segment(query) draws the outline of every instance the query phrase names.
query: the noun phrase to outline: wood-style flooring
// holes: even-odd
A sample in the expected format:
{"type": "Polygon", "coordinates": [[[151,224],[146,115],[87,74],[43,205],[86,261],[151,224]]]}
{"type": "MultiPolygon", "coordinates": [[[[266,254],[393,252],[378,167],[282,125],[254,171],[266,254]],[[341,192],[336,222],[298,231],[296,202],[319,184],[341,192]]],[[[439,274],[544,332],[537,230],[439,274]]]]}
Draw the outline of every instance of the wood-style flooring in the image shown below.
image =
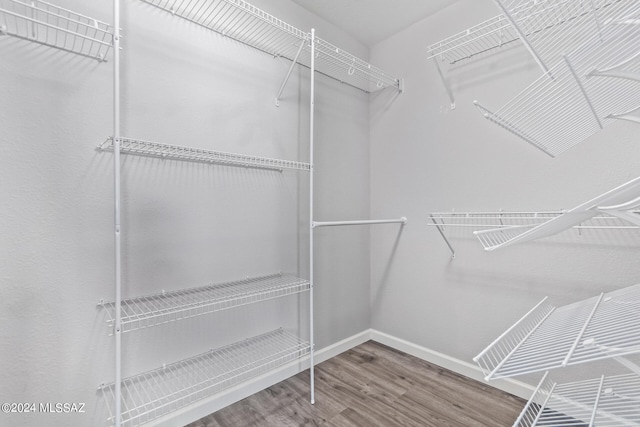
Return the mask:
{"type": "Polygon", "coordinates": [[[393,427],[494,427],[511,426],[525,404],[524,400],[373,341],[369,341],[316,366],[315,385],[315,406],[309,403],[309,374],[308,370],[186,426],[189,427],[259,427],[313,426],[336,427],[393,427]]]}

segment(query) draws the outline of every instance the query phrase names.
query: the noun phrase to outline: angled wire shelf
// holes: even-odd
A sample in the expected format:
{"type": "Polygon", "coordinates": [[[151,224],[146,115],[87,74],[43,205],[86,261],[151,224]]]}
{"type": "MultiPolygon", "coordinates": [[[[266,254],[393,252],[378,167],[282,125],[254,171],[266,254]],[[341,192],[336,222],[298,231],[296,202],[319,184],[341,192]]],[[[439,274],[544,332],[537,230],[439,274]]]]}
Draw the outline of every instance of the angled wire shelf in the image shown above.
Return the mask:
{"type": "Polygon", "coordinates": [[[245,44],[274,56],[281,56],[293,60],[301,43],[306,42],[308,35],[304,32],[242,0],[141,0],[174,15],[245,44]]]}
{"type": "MultiPolygon", "coordinates": [[[[294,62],[298,62],[308,67],[310,62],[309,34],[242,0],[141,0],[187,20],[274,56],[283,57],[294,62]]],[[[395,87],[401,91],[401,81],[353,55],[321,39],[316,38],[316,67],[318,72],[369,93],[387,87],[395,87]]]]}
{"type": "MultiPolygon", "coordinates": [[[[207,397],[221,392],[231,387],[303,357],[310,353],[310,344],[279,328],[277,330],[198,355],[189,359],[174,363],[122,380],[122,426],[136,426],[148,422],[207,397]]],[[[110,413],[109,421],[113,421],[114,415],[115,384],[111,383],[100,387],[110,413]]]]}
{"type": "MultiPolygon", "coordinates": [[[[308,291],[310,287],[309,281],[296,277],[279,273],[270,275],[194,288],[162,293],[123,300],[121,304],[121,332],[126,332],[180,320],[240,306],[308,291]]],[[[108,316],[107,323],[111,331],[115,322],[115,302],[101,304],[108,316]]]]}
{"type": "Polygon", "coordinates": [[[369,93],[389,87],[402,91],[402,82],[397,78],[353,55],[320,38],[316,38],[316,71],[369,93]]]}
{"type": "Polygon", "coordinates": [[[543,377],[529,401],[513,426],[517,427],[570,426],[636,427],[640,426],[640,377],[634,374],[608,376],[569,383],[559,384],[551,380],[547,371],[543,377]]]}
{"type": "Polygon", "coordinates": [[[612,20],[624,15],[627,8],[632,4],[634,0],[544,0],[540,1],[522,0],[494,0],[504,17],[509,20],[513,28],[545,73],[560,61],[565,53],[573,51],[595,35],[600,37],[602,31],[612,20]]]}
{"type": "Polygon", "coordinates": [[[105,59],[112,46],[113,28],[108,24],[40,0],[0,0],[0,41],[2,34],[34,42],[102,61],[105,59]]]}
{"type": "MultiPolygon", "coordinates": [[[[568,38],[573,41],[580,40],[583,44],[568,51],[550,66],[543,75],[501,108],[494,112],[476,101],[475,105],[487,119],[495,123],[553,157],[562,153],[586,139],[620,118],[633,120],[633,113],[640,108],[640,92],[637,87],[640,82],[640,62],[637,47],[640,43],[640,26],[625,22],[640,18],[640,7],[639,3],[620,0],[603,9],[616,12],[616,17],[604,20],[598,31],[580,37],[568,38]]],[[[560,46],[567,46],[563,41],[560,46]]]]}
{"type": "MultiPolygon", "coordinates": [[[[301,162],[261,157],[181,146],[148,141],[128,138],[120,138],[120,151],[124,154],[145,156],[176,160],[218,164],[232,166],[237,166],[280,171],[284,169],[303,171],[310,171],[310,164],[301,162]]],[[[99,151],[114,151],[114,142],[112,136],[97,147],[99,151]]]]}
{"type": "Polygon", "coordinates": [[[557,308],[544,299],[485,349],[474,360],[484,372],[487,380],[510,377],[604,359],[640,353],[640,285],[634,285],[569,305],[557,308]]]}

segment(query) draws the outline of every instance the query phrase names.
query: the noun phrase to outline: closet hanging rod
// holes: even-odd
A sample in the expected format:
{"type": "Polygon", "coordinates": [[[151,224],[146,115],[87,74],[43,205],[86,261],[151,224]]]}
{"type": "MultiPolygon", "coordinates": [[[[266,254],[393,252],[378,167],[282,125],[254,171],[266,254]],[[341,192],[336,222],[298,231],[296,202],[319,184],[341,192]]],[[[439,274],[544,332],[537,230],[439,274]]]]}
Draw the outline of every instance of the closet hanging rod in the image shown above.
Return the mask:
{"type": "Polygon", "coordinates": [[[311,224],[313,228],[319,227],[330,226],[340,226],[363,225],[385,224],[394,223],[401,223],[403,227],[408,221],[406,217],[402,217],[398,219],[378,220],[365,220],[343,221],[331,221],[323,222],[315,221],[311,224]]]}
{"type": "Polygon", "coordinates": [[[111,25],[41,0],[27,2],[20,0],[1,0],[0,5],[0,35],[6,35],[26,40],[98,60],[104,61],[112,45],[113,32],[111,25]]]}

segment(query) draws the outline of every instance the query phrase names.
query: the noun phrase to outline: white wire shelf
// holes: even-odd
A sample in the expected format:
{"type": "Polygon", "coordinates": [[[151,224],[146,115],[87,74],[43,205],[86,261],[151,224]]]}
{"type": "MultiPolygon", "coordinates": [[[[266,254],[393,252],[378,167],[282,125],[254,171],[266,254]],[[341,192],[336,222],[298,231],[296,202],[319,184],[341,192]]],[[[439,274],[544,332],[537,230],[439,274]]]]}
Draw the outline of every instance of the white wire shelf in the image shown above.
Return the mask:
{"type": "Polygon", "coordinates": [[[0,0],[0,41],[2,34],[23,39],[92,58],[104,61],[112,45],[113,31],[111,25],[40,0],[0,0]]]}
{"type": "MultiPolygon", "coordinates": [[[[317,71],[341,82],[360,89],[365,92],[369,93],[389,87],[391,87],[401,92],[404,90],[401,80],[387,73],[382,70],[320,38],[316,37],[316,52],[317,56],[315,64],[317,71]]],[[[309,61],[306,57],[302,62],[308,66],[309,61]]]]}
{"type": "MultiPolygon", "coordinates": [[[[218,311],[304,292],[310,289],[310,281],[281,273],[270,275],[194,288],[162,293],[123,300],[121,304],[121,332],[126,332],[198,316],[218,311]]],[[[106,311],[108,318],[107,323],[111,331],[115,322],[115,302],[100,304],[106,311]]]]}
{"type": "Polygon", "coordinates": [[[640,284],[621,289],[559,308],[552,306],[546,297],[523,317],[474,358],[485,374],[487,380],[510,377],[583,363],[606,358],[619,357],[640,352],[640,284]]]}
{"type": "MultiPolygon", "coordinates": [[[[636,89],[640,78],[640,64],[637,47],[640,43],[640,26],[624,22],[640,18],[640,6],[637,2],[617,1],[603,9],[616,13],[616,18],[604,20],[598,31],[581,37],[574,34],[569,39],[573,41],[581,40],[580,47],[574,46],[551,67],[547,68],[547,72],[495,113],[476,101],[475,104],[485,117],[553,157],[566,151],[620,118],[633,119],[632,113],[640,107],[640,92],[636,89]]],[[[561,47],[568,46],[562,39],[561,47]]]]}
{"type": "Polygon", "coordinates": [[[517,1],[500,1],[501,10],[506,10],[507,14],[500,14],[487,20],[430,45],[427,49],[428,59],[436,58],[452,64],[504,46],[520,39],[521,34],[525,35],[528,42],[536,45],[542,57],[552,63],[557,61],[563,53],[571,50],[571,43],[575,47],[587,37],[597,32],[612,16],[616,16],[625,5],[625,0],[596,0],[588,2],[577,0],[519,0],[517,1]]]}
{"type": "MultiPolygon", "coordinates": [[[[305,356],[310,353],[310,345],[288,332],[279,329],[274,331],[227,346],[207,352],[186,360],[174,363],[122,380],[122,426],[134,426],[143,424],[250,379],[305,356]]],[[[111,416],[108,420],[113,421],[114,395],[115,383],[100,386],[111,416]]]]}
{"type": "MultiPolygon", "coordinates": [[[[230,166],[237,166],[280,171],[286,169],[302,171],[310,171],[310,164],[301,162],[253,156],[180,146],[129,138],[120,138],[120,152],[124,154],[145,156],[176,160],[218,164],[230,166]]],[[[112,136],[98,146],[98,150],[105,151],[114,151],[114,142],[112,136]]]]}
{"type": "MultiPolygon", "coordinates": [[[[308,67],[310,62],[309,34],[273,16],[242,0],[141,0],[187,20],[274,56],[283,57],[292,61],[296,61],[308,67]],[[301,56],[297,56],[302,44],[301,56]]],[[[395,87],[401,91],[401,81],[353,55],[319,38],[316,38],[316,68],[318,72],[367,92],[371,92],[387,87],[395,87]]]]}
{"type": "Polygon", "coordinates": [[[519,39],[518,35],[512,27],[508,19],[503,15],[498,15],[483,22],[446,38],[431,45],[427,49],[427,59],[437,59],[452,64],[468,59],[483,53],[491,51],[509,44],[519,39]]]}
{"type": "Polygon", "coordinates": [[[430,214],[431,225],[436,227],[454,255],[456,255],[444,232],[445,226],[456,226],[485,229],[473,231],[474,235],[479,239],[485,250],[491,251],[508,246],[550,236],[572,228],[583,229],[638,229],[640,225],[640,176],[598,196],[572,209],[565,211],[532,212],[434,213],[430,214]]]}
{"type": "Polygon", "coordinates": [[[588,427],[592,426],[611,427],[640,427],[640,377],[634,374],[608,376],[569,383],[559,384],[551,380],[547,372],[543,377],[533,395],[516,421],[513,427],[573,426],[588,427]]]}
{"type": "Polygon", "coordinates": [[[624,15],[626,7],[633,4],[633,0],[545,0],[541,1],[521,0],[494,0],[503,14],[511,23],[514,30],[520,37],[545,73],[562,59],[562,55],[580,46],[587,40],[599,35],[605,26],[609,24],[611,20],[624,15]]]}

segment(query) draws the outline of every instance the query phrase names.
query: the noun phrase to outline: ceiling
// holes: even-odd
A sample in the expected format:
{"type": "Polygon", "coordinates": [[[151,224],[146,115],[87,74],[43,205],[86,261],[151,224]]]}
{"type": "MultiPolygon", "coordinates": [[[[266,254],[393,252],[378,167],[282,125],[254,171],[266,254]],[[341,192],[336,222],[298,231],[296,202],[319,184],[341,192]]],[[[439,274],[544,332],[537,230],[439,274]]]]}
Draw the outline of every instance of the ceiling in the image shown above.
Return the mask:
{"type": "Polygon", "coordinates": [[[368,46],[372,46],[379,42],[453,3],[460,0],[292,0],[297,4],[348,32],[361,42],[368,46]]]}

